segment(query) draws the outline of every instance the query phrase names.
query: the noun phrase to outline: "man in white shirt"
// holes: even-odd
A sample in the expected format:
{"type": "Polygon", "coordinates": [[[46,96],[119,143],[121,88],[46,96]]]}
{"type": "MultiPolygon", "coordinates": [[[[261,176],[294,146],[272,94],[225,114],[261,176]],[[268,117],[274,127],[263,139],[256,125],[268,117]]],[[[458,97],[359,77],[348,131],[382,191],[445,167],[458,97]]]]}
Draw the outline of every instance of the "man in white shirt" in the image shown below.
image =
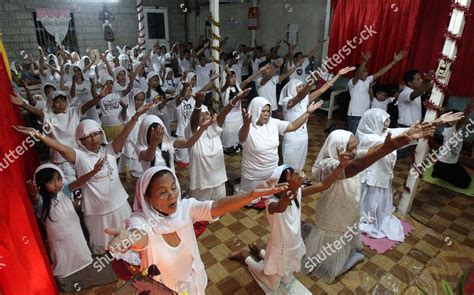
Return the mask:
{"type": "Polygon", "coordinates": [[[403,78],[405,85],[403,89],[399,95],[398,101],[398,105],[399,115],[398,123],[400,127],[408,127],[418,121],[421,121],[422,112],[422,108],[421,95],[432,87],[430,79],[426,76],[423,78],[418,70],[410,70],[404,73],[403,78]]]}
{"type": "Polygon", "coordinates": [[[389,71],[396,63],[402,59],[405,53],[402,51],[397,54],[395,52],[392,62],[382,68],[373,75],[369,76],[366,67],[367,62],[372,56],[371,52],[362,53],[362,60],[360,66],[359,64],[353,78],[348,83],[349,93],[351,98],[347,114],[348,130],[355,134],[361,117],[366,111],[370,109],[370,101],[371,103],[369,92],[370,84],[377,79],[389,71]]]}

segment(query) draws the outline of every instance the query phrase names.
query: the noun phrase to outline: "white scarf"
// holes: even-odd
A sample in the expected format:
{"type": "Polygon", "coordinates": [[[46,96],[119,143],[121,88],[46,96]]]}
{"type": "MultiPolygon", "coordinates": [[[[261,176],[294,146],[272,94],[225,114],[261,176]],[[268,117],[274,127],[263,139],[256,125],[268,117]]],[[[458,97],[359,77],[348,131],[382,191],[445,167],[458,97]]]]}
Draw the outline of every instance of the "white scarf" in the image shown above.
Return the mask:
{"type": "Polygon", "coordinates": [[[163,122],[158,116],[154,115],[147,115],[143,120],[140,125],[140,129],[139,129],[137,141],[137,145],[141,145],[147,148],[149,144],[147,140],[147,135],[149,127],[154,123],[158,123],[162,127],[164,128],[164,132],[161,144],[161,151],[169,151],[170,153],[174,153],[174,149],[172,140],[168,133],[166,128],[163,122]]]}
{"type": "MultiPolygon", "coordinates": [[[[266,98],[262,97],[255,97],[251,102],[248,108],[248,111],[251,116],[251,120],[253,125],[256,127],[262,112],[263,108],[267,105],[271,106],[271,105],[269,101],[266,98]]],[[[271,116],[271,107],[270,108],[270,118],[271,116]]]]}

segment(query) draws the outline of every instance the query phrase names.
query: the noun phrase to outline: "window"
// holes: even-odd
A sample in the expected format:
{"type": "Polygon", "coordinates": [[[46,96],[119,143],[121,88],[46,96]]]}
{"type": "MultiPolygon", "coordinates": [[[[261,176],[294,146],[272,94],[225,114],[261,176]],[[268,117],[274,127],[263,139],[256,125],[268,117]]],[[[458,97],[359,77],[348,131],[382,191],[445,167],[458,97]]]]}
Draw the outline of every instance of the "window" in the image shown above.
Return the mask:
{"type": "MultiPolygon", "coordinates": [[[[54,36],[50,35],[43,26],[40,21],[37,21],[36,16],[36,12],[33,12],[33,17],[35,28],[37,43],[44,49],[45,53],[54,53],[56,45],[54,36]]],[[[69,52],[78,51],[78,46],[75,27],[74,21],[74,17],[73,13],[70,13],[71,19],[69,23],[68,33],[62,43],[64,45],[65,49],[69,51],[69,52]]]]}

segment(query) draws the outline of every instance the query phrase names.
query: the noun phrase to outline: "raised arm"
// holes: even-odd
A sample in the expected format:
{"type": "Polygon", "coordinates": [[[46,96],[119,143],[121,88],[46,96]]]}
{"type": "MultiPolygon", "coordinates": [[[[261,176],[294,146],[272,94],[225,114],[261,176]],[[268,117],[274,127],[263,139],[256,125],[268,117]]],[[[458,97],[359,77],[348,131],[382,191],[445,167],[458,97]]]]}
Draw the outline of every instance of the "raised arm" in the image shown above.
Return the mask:
{"type": "Polygon", "coordinates": [[[368,61],[372,56],[372,53],[369,51],[365,53],[361,53],[362,58],[361,63],[354,75],[352,82],[353,86],[354,84],[355,86],[360,79],[368,61]]]}
{"type": "Polygon", "coordinates": [[[197,130],[190,138],[186,139],[176,139],[174,142],[174,147],[179,148],[189,148],[193,146],[199,139],[205,130],[211,125],[215,122],[215,115],[214,118],[212,118],[208,119],[201,124],[197,130]]]}
{"type": "Polygon", "coordinates": [[[65,76],[64,68],[64,64],[61,64],[60,69],[60,89],[63,91],[68,91],[69,89],[70,88],[66,86],[64,82],[64,74],[65,76]]]}
{"type": "Polygon", "coordinates": [[[287,109],[291,109],[292,108],[296,105],[309,93],[310,89],[313,84],[313,80],[309,80],[311,81],[305,85],[300,91],[298,91],[296,95],[288,101],[287,105],[287,109]]]}
{"type": "Polygon", "coordinates": [[[223,109],[219,112],[217,116],[216,121],[219,127],[221,127],[224,125],[225,119],[228,114],[235,106],[238,102],[248,95],[248,94],[251,90],[251,88],[247,88],[238,93],[227,105],[225,105],[223,109]]]}
{"type": "Polygon", "coordinates": [[[253,81],[254,81],[257,76],[260,72],[260,70],[257,70],[256,72],[249,76],[246,80],[242,81],[240,85],[239,85],[241,89],[245,89],[248,85],[249,84],[253,81]]]}
{"type": "Polygon", "coordinates": [[[288,69],[287,70],[287,71],[281,74],[280,74],[279,78],[279,82],[281,82],[290,76],[298,67],[302,65],[304,60],[302,60],[304,59],[300,60],[292,67],[288,69]]]}
{"type": "Polygon", "coordinates": [[[202,108],[202,102],[205,96],[205,92],[197,92],[194,98],[195,98],[195,106],[191,116],[190,122],[191,132],[194,134],[197,130],[199,126],[201,116],[202,108]]]}
{"type": "Polygon", "coordinates": [[[57,151],[69,162],[74,163],[76,159],[76,154],[74,150],[70,147],[65,145],[50,137],[43,134],[34,128],[15,125],[13,125],[12,128],[20,133],[30,136],[37,141],[39,140],[46,145],[51,148],[57,151]]]}
{"type": "Polygon", "coordinates": [[[402,51],[398,53],[395,53],[392,61],[388,64],[382,68],[373,75],[373,79],[375,80],[379,78],[386,73],[398,62],[404,57],[405,53],[406,52],[402,51]]]}
{"type": "Polygon", "coordinates": [[[130,133],[135,126],[137,122],[139,117],[148,111],[153,104],[145,104],[134,114],[130,120],[125,126],[118,136],[112,141],[112,147],[115,153],[119,153],[123,148],[130,133]]]}
{"type": "Polygon", "coordinates": [[[318,103],[313,102],[308,106],[308,110],[302,115],[292,122],[289,123],[285,131],[286,132],[291,132],[296,130],[301,127],[315,110],[322,106],[323,102],[323,101],[316,102],[318,103]]]}
{"type": "Polygon", "coordinates": [[[105,157],[103,157],[98,160],[94,166],[94,169],[80,177],[76,180],[70,183],[69,182],[68,189],[72,191],[76,189],[80,188],[87,182],[97,173],[101,170],[105,162],[105,157]]]}
{"type": "Polygon", "coordinates": [[[37,103],[30,91],[29,92],[28,84],[27,80],[23,80],[22,82],[27,96],[28,103],[32,106],[36,106],[36,102],[37,103]]]}
{"type": "Polygon", "coordinates": [[[369,151],[363,156],[350,161],[349,162],[345,169],[345,174],[346,178],[352,177],[373,164],[377,161],[395,150],[404,146],[415,140],[432,135],[436,127],[430,122],[427,122],[419,124],[412,127],[405,133],[394,138],[393,139],[389,133],[383,143],[369,149],[369,151]]]}
{"type": "Polygon", "coordinates": [[[219,76],[218,74],[214,74],[211,78],[199,91],[206,92],[207,92],[207,91],[212,89],[214,80],[216,80],[219,76]]]}
{"type": "Polygon", "coordinates": [[[302,188],[302,196],[308,196],[325,190],[329,188],[339,177],[344,170],[348,163],[350,158],[350,154],[343,152],[343,149],[338,149],[338,153],[339,163],[338,167],[326,178],[321,182],[316,183],[312,185],[302,188]]]}
{"type": "Polygon", "coordinates": [[[355,67],[346,67],[340,70],[339,70],[338,74],[334,76],[331,80],[327,82],[320,88],[313,92],[309,95],[309,101],[311,102],[317,99],[318,98],[331,87],[332,87],[339,78],[347,73],[356,69],[355,67]]]}
{"type": "Polygon", "coordinates": [[[247,140],[250,128],[251,120],[251,115],[243,108],[242,107],[242,112],[243,124],[240,129],[239,132],[239,141],[240,143],[244,143],[247,140]]]}
{"type": "Polygon", "coordinates": [[[426,73],[423,76],[423,83],[420,88],[417,89],[410,93],[410,97],[409,97],[411,101],[415,100],[417,97],[421,95],[425,92],[429,90],[433,86],[430,75],[426,73]]]}
{"type": "MultiPolygon", "coordinates": [[[[271,202],[268,206],[268,212],[271,214],[277,213],[281,213],[285,212],[287,208],[290,204],[292,199],[297,195],[299,189],[300,189],[303,182],[303,175],[297,171],[293,171],[287,175],[286,179],[289,186],[289,190],[276,202],[271,202]]],[[[295,203],[298,207],[299,203],[298,199],[295,199],[295,203]]]]}
{"type": "Polygon", "coordinates": [[[275,184],[276,180],[272,180],[265,183],[256,187],[253,191],[247,194],[243,195],[237,195],[229,196],[225,197],[213,202],[211,210],[212,219],[223,215],[229,213],[236,211],[242,208],[251,201],[257,198],[264,196],[272,195],[288,189],[287,183],[275,184]]]}
{"type": "Polygon", "coordinates": [[[15,105],[17,105],[38,117],[39,121],[42,122],[44,121],[44,112],[31,105],[25,103],[23,99],[18,93],[14,92],[16,94],[14,95],[10,95],[12,103],[15,105]]]}
{"type": "MultiPolygon", "coordinates": [[[[106,86],[102,88],[100,94],[96,96],[91,100],[90,100],[81,106],[81,114],[84,115],[87,111],[98,103],[100,102],[100,100],[111,93],[112,93],[112,87],[110,86],[106,86]]],[[[75,84],[73,81],[73,85],[75,84]]]]}

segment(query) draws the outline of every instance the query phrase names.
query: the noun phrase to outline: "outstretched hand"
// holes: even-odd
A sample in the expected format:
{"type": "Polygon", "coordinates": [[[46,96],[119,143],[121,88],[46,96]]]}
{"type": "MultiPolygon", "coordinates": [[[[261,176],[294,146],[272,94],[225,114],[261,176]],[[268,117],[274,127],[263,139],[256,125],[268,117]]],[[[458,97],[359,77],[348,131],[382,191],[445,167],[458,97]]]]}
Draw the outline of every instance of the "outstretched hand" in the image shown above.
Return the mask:
{"type": "Polygon", "coordinates": [[[162,142],[163,136],[165,131],[164,127],[160,126],[159,126],[152,128],[151,132],[150,141],[150,145],[156,145],[156,146],[162,142]]]}
{"type": "Polygon", "coordinates": [[[436,120],[432,121],[432,123],[437,124],[438,124],[438,121],[441,124],[454,124],[465,117],[465,113],[464,112],[460,112],[452,113],[454,112],[449,112],[442,115],[436,120]]]}
{"type": "Polygon", "coordinates": [[[246,88],[237,94],[231,101],[232,105],[235,105],[239,101],[244,98],[250,93],[251,89],[252,88],[246,88]]]}
{"type": "Polygon", "coordinates": [[[255,189],[251,192],[254,198],[265,196],[273,195],[288,189],[288,184],[286,183],[277,183],[279,179],[271,179],[257,185],[255,189]]]}
{"type": "Polygon", "coordinates": [[[323,100],[321,100],[317,102],[312,102],[308,107],[308,112],[313,113],[316,109],[320,108],[323,104],[324,103],[323,100]]]}
{"type": "Polygon", "coordinates": [[[343,148],[337,148],[338,157],[339,163],[342,167],[346,167],[348,163],[351,158],[351,154],[345,152],[343,148]]]}
{"type": "Polygon", "coordinates": [[[243,123],[244,125],[252,123],[251,122],[251,115],[247,112],[245,108],[242,108],[242,113],[243,123]]]}
{"type": "Polygon", "coordinates": [[[39,192],[39,188],[36,184],[35,182],[30,179],[26,181],[27,187],[27,192],[30,197],[36,197],[39,192]]]}
{"type": "Polygon", "coordinates": [[[357,68],[354,66],[350,67],[346,67],[342,69],[339,70],[338,75],[344,75],[350,72],[355,70],[357,68]]]}
{"type": "Polygon", "coordinates": [[[131,246],[130,238],[131,234],[128,230],[115,228],[107,228],[104,230],[106,234],[114,236],[114,238],[109,242],[108,246],[108,250],[113,253],[124,253],[128,251],[131,246]]]}
{"type": "Polygon", "coordinates": [[[305,178],[304,172],[295,170],[288,173],[287,172],[286,180],[289,186],[289,190],[291,193],[291,194],[295,195],[300,187],[301,187],[305,178]]]}

